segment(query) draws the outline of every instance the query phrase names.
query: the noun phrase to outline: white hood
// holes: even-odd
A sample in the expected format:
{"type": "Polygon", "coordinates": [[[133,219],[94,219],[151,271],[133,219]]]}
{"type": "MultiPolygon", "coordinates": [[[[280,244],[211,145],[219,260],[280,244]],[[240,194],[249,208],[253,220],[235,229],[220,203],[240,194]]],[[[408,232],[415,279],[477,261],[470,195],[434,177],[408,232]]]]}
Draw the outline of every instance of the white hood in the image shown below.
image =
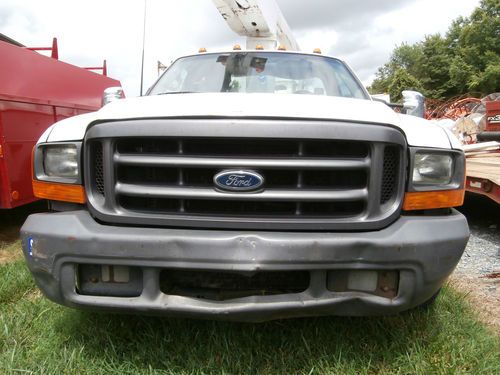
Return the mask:
{"type": "MultiPolygon", "coordinates": [[[[450,148],[450,142],[444,130],[431,122],[416,117],[397,114],[386,105],[380,102],[367,100],[311,95],[269,94],[213,93],[194,93],[192,94],[173,94],[142,97],[118,100],[105,106],[99,111],[62,120],[54,125],[51,132],[40,139],[41,142],[53,142],[83,139],[88,126],[91,122],[99,120],[119,120],[149,118],[193,117],[260,118],[300,119],[317,120],[333,120],[374,123],[391,125],[400,128],[406,136],[409,145],[427,147],[450,148]]],[[[164,133],[168,136],[168,128],[164,133]]]]}

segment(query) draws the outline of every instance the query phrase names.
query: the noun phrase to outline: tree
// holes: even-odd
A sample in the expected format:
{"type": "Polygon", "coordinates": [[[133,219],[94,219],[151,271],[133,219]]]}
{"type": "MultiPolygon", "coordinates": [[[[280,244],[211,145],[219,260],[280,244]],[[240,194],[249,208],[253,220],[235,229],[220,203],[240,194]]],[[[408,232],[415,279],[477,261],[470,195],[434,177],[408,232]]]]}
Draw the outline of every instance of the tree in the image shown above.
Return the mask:
{"type": "Polygon", "coordinates": [[[468,91],[471,85],[471,79],[476,71],[474,67],[466,63],[464,59],[460,56],[455,56],[451,62],[449,69],[449,73],[450,77],[449,85],[455,89],[455,94],[464,93],[468,91]]]}
{"type": "Polygon", "coordinates": [[[430,98],[443,99],[470,92],[477,92],[484,95],[500,90],[500,0],[481,0],[480,4],[469,17],[461,17],[453,21],[444,37],[438,34],[428,36],[422,41],[411,45],[404,43],[394,49],[388,62],[378,69],[375,79],[369,89],[371,93],[391,92],[400,96],[398,90],[419,87],[423,94],[430,98]],[[411,85],[407,87],[400,87],[404,83],[411,85]]]}
{"type": "Polygon", "coordinates": [[[486,93],[498,92],[500,88],[500,58],[497,54],[495,57],[492,53],[488,53],[491,59],[484,70],[485,71],[478,72],[472,75],[468,83],[469,89],[481,92],[486,93]]]}
{"type": "Polygon", "coordinates": [[[429,97],[439,99],[443,99],[455,94],[454,90],[450,85],[450,62],[453,58],[453,50],[448,49],[448,44],[446,40],[438,34],[427,36],[421,44],[423,58],[420,63],[420,68],[418,76],[421,82],[425,92],[424,94],[429,97]]]}
{"type": "Polygon", "coordinates": [[[415,77],[418,75],[419,65],[423,57],[421,46],[417,44],[411,45],[404,43],[397,47],[396,47],[391,56],[390,61],[383,66],[379,68],[376,74],[376,78],[368,89],[372,93],[382,93],[389,92],[389,88],[394,78],[395,73],[399,69],[404,69],[411,75],[415,77]]]}
{"type": "Polygon", "coordinates": [[[388,87],[388,92],[390,96],[392,102],[399,102],[402,98],[402,91],[406,90],[410,90],[421,91],[422,89],[421,83],[413,76],[407,72],[407,70],[403,68],[400,68],[396,70],[388,87]]]}
{"type": "Polygon", "coordinates": [[[469,80],[468,89],[487,94],[500,89],[498,82],[500,78],[498,74],[500,67],[500,0],[482,0],[480,6],[474,10],[471,16],[464,24],[459,37],[458,52],[469,66],[473,67],[473,71],[470,76],[469,80]]]}

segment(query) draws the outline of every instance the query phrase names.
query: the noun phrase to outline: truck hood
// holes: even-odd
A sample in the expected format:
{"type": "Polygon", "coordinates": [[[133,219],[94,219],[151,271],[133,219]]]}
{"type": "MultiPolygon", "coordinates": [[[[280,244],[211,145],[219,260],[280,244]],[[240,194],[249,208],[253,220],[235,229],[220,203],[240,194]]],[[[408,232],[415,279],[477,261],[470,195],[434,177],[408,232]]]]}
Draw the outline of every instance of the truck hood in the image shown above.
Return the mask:
{"type": "Polygon", "coordinates": [[[189,117],[256,118],[330,120],[373,123],[393,126],[402,130],[406,137],[409,145],[427,147],[450,148],[450,141],[444,129],[429,121],[412,116],[400,115],[381,102],[357,99],[311,95],[218,93],[192,93],[188,94],[173,94],[141,97],[118,100],[105,106],[97,112],[72,117],[56,123],[40,142],[57,142],[83,139],[88,126],[95,121],[122,120],[150,118],[189,117]]]}

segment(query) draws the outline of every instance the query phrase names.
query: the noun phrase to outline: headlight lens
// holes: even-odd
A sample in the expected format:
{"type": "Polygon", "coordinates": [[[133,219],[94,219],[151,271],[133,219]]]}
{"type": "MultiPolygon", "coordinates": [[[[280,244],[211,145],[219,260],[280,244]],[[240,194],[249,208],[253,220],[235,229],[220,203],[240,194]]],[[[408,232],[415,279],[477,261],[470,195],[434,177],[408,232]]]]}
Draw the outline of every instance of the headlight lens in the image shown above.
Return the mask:
{"type": "Polygon", "coordinates": [[[416,153],[415,155],[413,175],[413,185],[445,185],[451,182],[453,174],[453,159],[452,155],[443,154],[421,153],[416,153]]]}
{"type": "Polygon", "coordinates": [[[45,148],[44,153],[43,163],[45,174],[50,177],[73,178],[78,177],[78,154],[76,145],[70,145],[64,145],[50,146],[45,148]]]}

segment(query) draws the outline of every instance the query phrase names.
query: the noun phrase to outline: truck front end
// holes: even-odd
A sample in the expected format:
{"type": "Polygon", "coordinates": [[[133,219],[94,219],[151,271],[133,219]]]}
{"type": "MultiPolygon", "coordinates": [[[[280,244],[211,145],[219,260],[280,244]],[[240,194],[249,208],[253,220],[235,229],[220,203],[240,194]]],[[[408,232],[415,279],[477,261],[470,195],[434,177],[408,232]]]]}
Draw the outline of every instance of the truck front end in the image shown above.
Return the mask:
{"type": "Polygon", "coordinates": [[[368,315],[397,313],[417,306],[433,298],[459,261],[469,236],[465,218],[451,207],[461,205],[464,192],[464,157],[442,129],[434,128],[422,120],[398,116],[382,103],[372,102],[348,68],[336,59],[296,53],[237,52],[199,56],[175,63],[144,98],[121,100],[105,107],[92,118],[83,118],[77,132],[61,125],[42,137],[34,152],[34,189],[38,196],[49,199],[55,212],[30,215],[22,229],[23,250],[38,286],[50,300],[70,307],[219,319],[254,321],[309,315],[368,315]],[[415,123],[422,121],[424,136],[415,144],[415,123]]]}

